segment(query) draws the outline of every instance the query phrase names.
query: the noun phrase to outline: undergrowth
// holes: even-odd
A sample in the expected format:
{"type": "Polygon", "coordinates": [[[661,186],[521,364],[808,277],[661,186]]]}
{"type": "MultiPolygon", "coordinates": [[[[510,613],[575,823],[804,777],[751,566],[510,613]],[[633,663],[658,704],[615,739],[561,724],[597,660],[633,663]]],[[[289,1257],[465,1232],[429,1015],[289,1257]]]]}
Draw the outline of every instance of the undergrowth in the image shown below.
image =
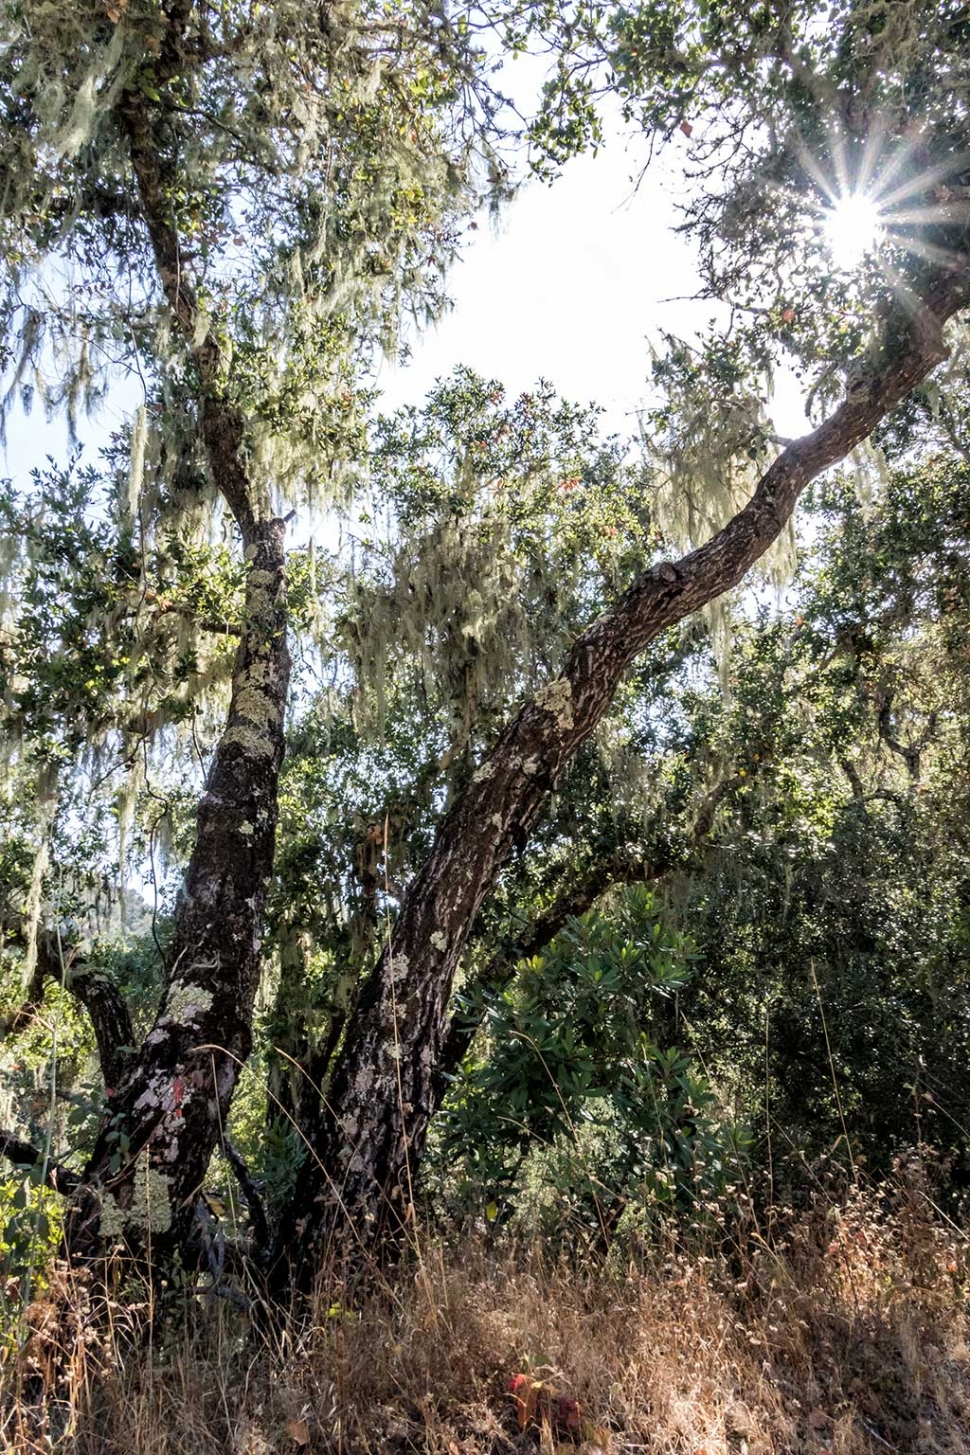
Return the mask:
{"type": "Polygon", "coordinates": [[[970,1279],[967,1239],[937,1207],[917,1166],[876,1190],[850,1192],[836,1203],[821,1197],[798,1213],[783,1209],[731,1236],[696,1247],[674,1238],[647,1251],[576,1259],[540,1246],[495,1248],[470,1239],[455,1250],[424,1244],[393,1276],[352,1281],[335,1263],[322,1273],[311,1317],[265,1331],[241,1306],[202,1295],[164,1316],[125,1304],[93,1322],[80,1284],[55,1276],[47,1296],[23,1311],[21,1332],[4,1355],[0,1449],[24,1455],[230,1455],[427,1451],[439,1455],[670,1452],[677,1455],[766,1455],[789,1451],[857,1455],[895,1450],[930,1455],[970,1451],[970,1363],[966,1297],[970,1279]]]}

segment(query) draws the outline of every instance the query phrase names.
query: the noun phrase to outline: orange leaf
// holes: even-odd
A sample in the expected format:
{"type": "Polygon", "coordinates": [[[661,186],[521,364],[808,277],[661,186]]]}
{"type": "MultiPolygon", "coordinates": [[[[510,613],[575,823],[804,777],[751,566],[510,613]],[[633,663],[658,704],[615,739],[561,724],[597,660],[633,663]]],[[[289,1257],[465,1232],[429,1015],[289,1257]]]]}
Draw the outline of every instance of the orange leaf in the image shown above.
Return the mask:
{"type": "Polygon", "coordinates": [[[510,1382],[509,1390],[516,1402],[517,1417],[520,1430],[525,1430],[528,1425],[534,1421],[539,1397],[543,1387],[541,1383],[533,1380],[526,1374],[518,1374],[510,1382]]]}
{"type": "Polygon", "coordinates": [[[689,138],[692,136],[693,129],[692,124],[685,120],[680,123],[680,128],[679,128],[684,135],[689,138]]]}
{"type": "Polygon", "coordinates": [[[286,1422],[286,1431],[290,1438],[299,1446],[305,1446],[309,1444],[309,1431],[306,1419],[291,1419],[286,1422]]]}

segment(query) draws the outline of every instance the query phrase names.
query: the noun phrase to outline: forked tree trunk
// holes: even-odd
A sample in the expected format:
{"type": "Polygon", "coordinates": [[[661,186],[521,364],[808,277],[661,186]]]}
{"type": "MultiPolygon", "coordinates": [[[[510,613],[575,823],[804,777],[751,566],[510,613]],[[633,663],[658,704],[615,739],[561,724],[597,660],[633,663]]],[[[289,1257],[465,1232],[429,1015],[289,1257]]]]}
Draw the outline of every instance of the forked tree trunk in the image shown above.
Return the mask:
{"type": "Polygon", "coordinates": [[[438,829],[433,849],[405,895],[392,935],[361,993],[327,1091],[323,1118],[280,1231],[273,1286],[280,1295],[292,1276],[304,1288],[311,1284],[324,1247],[334,1235],[350,1250],[404,1234],[413,1215],[414,1182],[429,1123],[440,1096],[439,1062],[448,1033],[448,1008],[453,976],[477,913],[513,848],[527,838],[561,773],[604,715],[628,666],[657,635],[740,582],[781,531],[806,485],[865,439],[878,422],[945,357],[942,323],[970,301],[967,270],[940,277],[928,288],[920,306],[889,321],[882,355],[827,422],[785,450],[763,476],[749,504],[708,543],[680,560],[649,569],[577,640],[557,678],[538,692],[513,719],[438,829]]]}

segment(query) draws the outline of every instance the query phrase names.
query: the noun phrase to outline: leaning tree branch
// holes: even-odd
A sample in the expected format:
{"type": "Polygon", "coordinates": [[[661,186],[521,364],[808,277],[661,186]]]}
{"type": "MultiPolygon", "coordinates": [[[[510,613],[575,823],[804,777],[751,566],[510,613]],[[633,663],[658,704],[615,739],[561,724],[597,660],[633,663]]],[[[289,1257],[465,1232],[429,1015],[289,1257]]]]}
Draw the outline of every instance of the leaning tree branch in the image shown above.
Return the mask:
{"type": "Polygon", "coordinates": [[[48,1157],[43,1151],[5,1131],[0,1131],[0,1154],[14,1165],[28,1168],[40,1165],[44,1168],[44,1184],[56,1192],[66,1195],[73,1193],[81,1183],[81,1177],[62,1164],[48,1157]]]}
{"type": "Polygon", "coordinates": [[[283,1244],[301,1221],[305,1232],[301,1278],[308,1277],[317,1239],[325,1238],[350,1211],[361,1236],[377,1240],[390,1227],[403,1227],[410,1215],[410,1168],[421,1152],[436,1102],[436,1069],[443,1046],[453,977],[478,912],[515,846],[526,842],[560,776],[605,714],[628,667],[657,636],[738,584],[780,534],[807,484],[846,456],[946,355],[944,322],[970,303],[969,257],[956,269],[936,273],[920,296],[901,300],[883,327],[881,349],[826,422],[782,451],[761,478],[748,504],[708,542],[677,560],[650,567],[575,641],[558,677],[541,689],[503,729],[493,749],[439,825],[433,847],[404,898],[390,941],[361,989],[328,1090],[326,1120],[313,1157],[306,1159],[283,1227],[283,1244]]]}
{"type": "Polygon", "coordinates": [[[5,1038],[25,1031],[42,1005],[44,988],[48,982],[60,984],[83,1006],[94,1030],[102,1074],[107,1087],[114,1088],[126,1072],[133,1051],[134,1029],[128,1004],[119,986],[107,972],[92,966],[76,945],[64,942],[56,933],[47,931],[38,935],[36,970],[25,999],[3,1022],[1,1029],[5,1038]]]}

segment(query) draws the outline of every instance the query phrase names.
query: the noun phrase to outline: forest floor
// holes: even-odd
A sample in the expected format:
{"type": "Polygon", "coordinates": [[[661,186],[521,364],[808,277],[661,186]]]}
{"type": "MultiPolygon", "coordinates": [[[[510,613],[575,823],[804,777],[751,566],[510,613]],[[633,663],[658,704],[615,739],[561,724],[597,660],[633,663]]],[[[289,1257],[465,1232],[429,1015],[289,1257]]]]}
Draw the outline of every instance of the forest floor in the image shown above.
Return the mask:
{"type": "Polygon", "coordinates": [[[497,1251],[471,1239],[456,1254],[426,1244],[409,1269],[356,1294],[333,1273],[324,1280],[313,1320],[272,1336],[256,1333],[245,1313],[220,1299],[133,1339],[132,1326],[145,1312],[127,1310],[77,1344],[53,1387],[53,1304],[41,1299],[28,1310],[31,1337],[6,1355],[0,1417],[0,1449],[24,1455],[256,1455],[425,1451],[440,1455],[625,1455],[629,1452],[736,1455],[970,1452],[970,1251],[965,1237],[915,1187],[898,1187],[777,1218],[705,1253],[682,1246],[635,1259],[552,1259],[535,1248],[497,1251]]]}

